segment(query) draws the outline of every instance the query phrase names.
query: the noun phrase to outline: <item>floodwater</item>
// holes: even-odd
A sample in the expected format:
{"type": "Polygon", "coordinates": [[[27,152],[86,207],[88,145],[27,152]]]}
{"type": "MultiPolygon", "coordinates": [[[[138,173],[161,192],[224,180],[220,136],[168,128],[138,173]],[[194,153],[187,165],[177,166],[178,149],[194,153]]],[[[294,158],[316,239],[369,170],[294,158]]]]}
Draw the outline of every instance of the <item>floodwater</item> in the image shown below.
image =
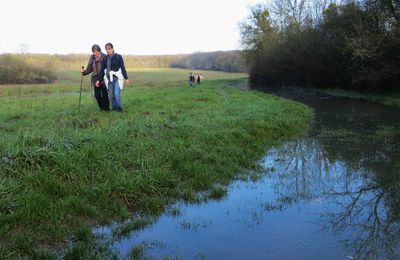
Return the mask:
{"type": "MultiPolygon", "coordinates": [[[[363,101],[330,97],[314,91],[295,88],[265,89],[263,91],[305,103],[314,109],[315,115],[310,131],[306,136],[290,141],[272,149],[259,161],[265,172],[259,180],[235,181],[229,186],[227,196],[220,200],[194,205],[179,203],[173,207],[179,209],[179,214],[172,214],[169,210],[153,224],[140,231],[133,231],[127,236],[112,242],[112,248],[118,252],[120,258],[128,258],[133,248],[144,248],[142,256],[155,258],[174,257],[181,259],[400,259],[400,109],[363,101]]],[[[119,226],[116,222],[110,227],[96,227],[95,232],[106,236],[119,226]]]]}

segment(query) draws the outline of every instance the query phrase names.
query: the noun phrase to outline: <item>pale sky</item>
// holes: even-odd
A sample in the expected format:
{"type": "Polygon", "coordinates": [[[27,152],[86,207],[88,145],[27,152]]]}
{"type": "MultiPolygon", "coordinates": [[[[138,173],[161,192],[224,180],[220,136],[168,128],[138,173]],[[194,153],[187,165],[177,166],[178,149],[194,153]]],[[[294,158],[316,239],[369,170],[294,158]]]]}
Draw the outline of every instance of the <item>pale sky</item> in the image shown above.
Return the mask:
{"type": "Polygon", "coordinates": [[[248,15],[248,7],[264,0],[143,0],[139,1],[127,0],[99,0],[95,1],[73,0],[4,0],[1,4],[0,26],[1,24],[0,53],[20,52],[22,43],[29,46],[29,52],[36,53],[88,53],[93,43],[99,43],[103,50],[105,43],[112,42],[116,51],[125,54],[164,54],[191,53],[201,51],[232,50],[240,48],[240,41],[238,23],[248,15]]]}

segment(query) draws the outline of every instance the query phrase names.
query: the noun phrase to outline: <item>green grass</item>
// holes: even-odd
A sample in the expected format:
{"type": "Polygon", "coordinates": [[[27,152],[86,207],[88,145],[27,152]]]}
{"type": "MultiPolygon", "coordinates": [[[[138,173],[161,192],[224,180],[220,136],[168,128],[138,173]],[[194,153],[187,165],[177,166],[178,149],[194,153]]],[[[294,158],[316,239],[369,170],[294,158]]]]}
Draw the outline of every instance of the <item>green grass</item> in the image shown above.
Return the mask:
{"type": "Polygon", "coordinates": [[[154,222],[153,219],[149,218],[138,218],[136,219],[130,220],[130,221],[120,226],[114,230],[113,231],[113,237],[120,238],[126,236],[128,236],[132,231],[136,231],[140,230],[153,223],[154,222]]]}
{"type": "MultiPolygon", "coordinates": [[[[79,75],[77,71],[58,72],[63,76],[56,85],[21,86],[19,91],[15,91],[16,86],[2,86],[0,101],[0,257],[35,257],[63,247],[68,239],[78,241],[78,245],[67,250],[68,258],[92,256],[86,250],[97,250],[89,231],[94,224],[104,224],[116,219],[126,219],[131,217],[133,212],[156,216],[164,211],[166,206],[179,199],[195,202],[200,200],[198,194],[205,194],[207,198],[221,198],[226,194],[225,186],[246,171],[256,168],[257,162],[269,147],[307,130],[312,112],[304,105],[261,93],[237,90],[226,86],[234,79],[242,78],[243,74],[203,72],[208,79],[199,87],[189,89],[186,82],[187,70],[138,70],[129,72],[133,85],[122,93],[124,113],[99,113],[87,86],[83,96],[81,113],[77,108],[78,103],[79,75]]],[[[132,222],[120,234],[129,233],[140,222],[132,222]]]]}
{"type": "MultiPolygon", "coordinates": [[[[189,74],[189,72],[197,73],[201,73],[206,77],[206,81],[212,80],[229,79],[234,79],[243,78],[248,75],[244,73],[230,73],[214,71],[209,71],[177,69],[128,69],[128,73],[130,80],[133,85],[142,84],[140,85],[146,84],[146,86],[157,86],[161,83],[170,82],[186,82],[189,74]]],[[[80,73],[75,70],[65,70],[56,72],[58,80],[53,84],[38,84],[34,85],[30,84],[8,85],[0,85],[0,97],[9,96],[18,97],[35,96],[44,94],[45,95],[53,93],[63,94],[64,93],[69,93],[72,91],[79,91],[80,83],[80,73]]],[[[84,78],[83,90],[87,92],[91,91],[90,80],[89,81],[90,75],[84,78]]]]}
{"type": "Polygon", "coordinates": [[[377,93],[362,93],[354,91],[350,91],[338,89],[334,89],[330,90],[325,90],[324,92],[337,97],[344,97],[365,100],[382,104],[390,106],[400,107],[400,94],[398,93],[387,93],[383,94],[377,93]]]}

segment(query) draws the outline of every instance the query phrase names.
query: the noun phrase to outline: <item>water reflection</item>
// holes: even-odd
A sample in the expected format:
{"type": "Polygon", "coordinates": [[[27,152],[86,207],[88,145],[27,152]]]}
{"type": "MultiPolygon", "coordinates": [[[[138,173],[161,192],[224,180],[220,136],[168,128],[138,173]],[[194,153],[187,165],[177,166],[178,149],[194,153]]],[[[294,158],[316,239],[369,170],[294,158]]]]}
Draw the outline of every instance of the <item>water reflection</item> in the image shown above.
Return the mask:
{"type": "Polygon", "coordinates": [[[307,201],[317,198],[322,199],[325,203],[325,209],[320,214],[320,219],[319,223],[324,230],[333,234],[337,237],[337,241],[357,258],[378,259],[395,259],[399,258],[400,240],[400,146],[399,138],[400,132],[398,123],[399,115],[398,110],[374,104],[346,99],[322,99],[317,94],[302,100],[316,110],[316,119],[310,136],[287,144],[281,148],[271,152],[263,162],[266,167],[273,165],[278,168],[278,180],[273,184],[276,193],[307,201]]]}
{"type": "MultiPolygon", "coordinates": [[[[338,243],[342,246],[356,258],[379,259],[377,258],[394,259],[399,257],[400,234],[399,195],[400,190],[399,179],[399,167],[380,160],[380,155],[377,161],[361,160],[356,164],[354,158],[359,154],[351,153],[352,157],[347,162],[341,153],[339,161],[337,152],[331,156],[326,146],[331,147],[330,143],[322,143],[320,139],[304,139],[288,143],[281,148],[273,150],[263,161],[264,167],[276,167],[277,177],[273,178],[272,186],[276,194],[281,194],[276,200],[276,208],[288,207],[287,203],[301,200],[310,203],[317,200],[324,202],[324,206],[317,210],[320,217],[316,223],[321,226],[321,231],[328,232],[336,237],[338,243]]],[[[390,162],[395,154],[385,154],[385,158],[390,162]]]]}
{"type": "MultiPolygon", "coordinates": [[[[228,195],[224,200],[198,205],[177,204],[171,211],[179,214],[164,214],[157,222],[146,229],[138,232],[132,232],[123,238],[113,242],[113,248],[118,251],[121,258],[128,256],[139,245],[146,245],[146,255],[155,257],[176,256],[185,259],[264,259],[268,258],[283,259],[398,259],[400,246],[400,130],[398,123],[400,118],[399,110],[370,103],[345,99],[336,99],[306,90],[268,90],[276,94],[302,101],[314,108],[315,118],[312,128],[308,136],[288,142],[281,146],[271,150],[259,163],[268,170],[258,182],[237,181],[230,186],[228,195]]],[[[111,227],[99,227],[96,232],[110,235],[113,229],[118,228],[118,223],[111,227]]]]}

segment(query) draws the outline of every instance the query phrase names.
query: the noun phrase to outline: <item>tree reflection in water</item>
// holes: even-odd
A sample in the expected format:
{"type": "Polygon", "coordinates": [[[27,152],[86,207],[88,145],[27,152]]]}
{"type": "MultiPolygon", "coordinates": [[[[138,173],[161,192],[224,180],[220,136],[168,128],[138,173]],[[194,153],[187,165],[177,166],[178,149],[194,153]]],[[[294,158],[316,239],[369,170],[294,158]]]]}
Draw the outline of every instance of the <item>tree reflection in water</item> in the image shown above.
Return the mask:
{"type": "Polygon", "coordinates": [[[274,190],[278,196],[276,208],[283,208],[295,202],[303,202],[324,201],[323,208],[319,213],[321,229],[338,237],[341,245],[354,254],[356,258],[366,259],[399,259],[400,237],[400,179],[398,130],[391,128],[392,132],[381,134],[379,129],[368,134],[361,134],[357,132],[346,130],[321,130],[318,135],[311,138],[305,138],[287,143],[280,148],[273,150],[264,158],[263,165],[268,168],[273,167],[277,170],[273,176],[274,190]]]}

